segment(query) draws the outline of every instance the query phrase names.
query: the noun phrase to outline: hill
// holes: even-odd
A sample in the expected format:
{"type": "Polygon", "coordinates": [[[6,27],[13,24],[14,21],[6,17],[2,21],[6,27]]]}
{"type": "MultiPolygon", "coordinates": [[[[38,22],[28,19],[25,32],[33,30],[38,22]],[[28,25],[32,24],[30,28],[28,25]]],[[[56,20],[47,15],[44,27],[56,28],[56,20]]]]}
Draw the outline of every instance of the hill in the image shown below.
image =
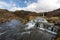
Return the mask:
{"type": "Polygon", "coordinates": [[[3,9],[0,9],[0,23],[2,23],[10,20],[20,18],[18,17],[14,14],[12,14],[14,13],[7,10],[3,9]]]}
{"type": "Polygon", "coordinates": [[[45,11],[46,15],[47,16],[50,17],[48,16],[52,17],[55,16],[53,17],[57,16],[60,17],[60,8],[53,11],[47,12],[46,13],[45,11]]]}
{"type": "Polygon", "coordinates": [[[55,11],[46,12],[42,12],[38,13],[29,11],[19,10],[12,12],[13,11],[9,11],[5,9],[0,9],[0,23],[3,22],[4,22],[14,19],[18,19],[23,21],[24,23],[29,21],[29,20],[33,19],[38,16],[39,17],[41,17],[43,14],[41,13],[46,13],[44,15],[46,16],[44,17],[60,17],[60,9],[54,10],[55,11]]]}
{"type": "Polygon", "coordinates": [[[14,19],[18,19],[24,21],[28,20],[29,22],[29,17],[32,15],[36,15],[38,13],[28,11],[20,10],[18,12],[18,10],[14,12],[6,10],[7,9],[0,9],[0,23],[1,23],[14,19]]]}

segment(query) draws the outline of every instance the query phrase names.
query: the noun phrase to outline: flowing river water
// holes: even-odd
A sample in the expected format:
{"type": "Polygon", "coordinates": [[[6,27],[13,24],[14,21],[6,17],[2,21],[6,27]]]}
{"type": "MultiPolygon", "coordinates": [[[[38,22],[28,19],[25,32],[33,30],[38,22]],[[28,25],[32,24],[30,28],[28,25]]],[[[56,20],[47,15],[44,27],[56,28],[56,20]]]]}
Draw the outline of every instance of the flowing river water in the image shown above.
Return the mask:
{"type": "MultiPolygon", "coordinates": [[[[13,20],[9,22],[6,22],[6,23],[0,24],[0,27],[2,27],[5,28],[4,32],[0,33],[0,40],[54,40],[54,38],[56,38],[57,33],[55,29],[53,29],[53,31],[50,30],[52,29],[52,26],[48,27],[48,29],[43,27],[43,23],[42,24],[41,23],[39,25],[36,26],[36,22],[37,20],[34,21],[32,20],[27,23],[26,25],[22,24],[19,20],[13,20]],[[41,25],[40,25],[41,24],[41,25]],[[38,26],[38,27],[37,26],[38,26]],[[22,31],[23,30],[23,31],[22,31]],[[55,30],[55,31],[54,31],[55,30]]],[[[42,22],[42,21],[40,21],[41,20],[41,18],[40,19],[38,18],[39,22],[42,22]]],[[[44,23],[47,22],[44,18],[45,22],[44,23]]]]}

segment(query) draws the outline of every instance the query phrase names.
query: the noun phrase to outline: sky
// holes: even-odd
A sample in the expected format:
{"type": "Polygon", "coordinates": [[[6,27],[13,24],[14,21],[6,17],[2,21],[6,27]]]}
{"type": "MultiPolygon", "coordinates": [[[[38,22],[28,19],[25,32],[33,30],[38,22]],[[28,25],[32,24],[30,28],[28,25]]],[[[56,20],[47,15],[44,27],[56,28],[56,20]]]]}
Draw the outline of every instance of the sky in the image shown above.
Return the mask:
{"type": "Polygon", "coordinates": [[[43,12],[44,11],[45,12],[54,10],[60,8],[60,0],[0,0],[0,9],[6,9],[10,11],[23,10],[36,12],[43,12]]]}

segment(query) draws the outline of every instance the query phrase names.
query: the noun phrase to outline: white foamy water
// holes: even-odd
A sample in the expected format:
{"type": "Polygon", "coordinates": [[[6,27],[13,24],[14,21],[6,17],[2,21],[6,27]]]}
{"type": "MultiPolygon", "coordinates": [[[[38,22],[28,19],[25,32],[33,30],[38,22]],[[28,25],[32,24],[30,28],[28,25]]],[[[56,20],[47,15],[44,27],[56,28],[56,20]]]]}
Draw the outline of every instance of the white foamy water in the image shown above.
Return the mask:
{"type": "Polygon", "coordinates": [[[25,29],[29,29],[34,27],[36,23],[36,22],[47,23],[49,23],[43,18],[39,17],[35,19],[28,22],[29,23],[25,24],[29,26],[25,29]]]}
{"type": "Polygon", "coordinates": [[[37,18],[34,20],[29,21],[26,25],[28,25],[28,27],[25,28],[25,29],[30,29],[35,27],[36,22],[39,22],[40,24],[39,27],[38,27],[40,30],[43,30],[48,32],[52,34],[55,34],[55,35],[58,33],[51,31],[51,27],[53,27],[53,26],[51,26],[48,29],[44,28],[44,24],[54,25],[52,23],[48,23],[48,21],[43,18],[37,18]],[[45,23],[43,24],[43,23],[45,23]],[[49,30],[50,29],[50,30],[49,30]]]}

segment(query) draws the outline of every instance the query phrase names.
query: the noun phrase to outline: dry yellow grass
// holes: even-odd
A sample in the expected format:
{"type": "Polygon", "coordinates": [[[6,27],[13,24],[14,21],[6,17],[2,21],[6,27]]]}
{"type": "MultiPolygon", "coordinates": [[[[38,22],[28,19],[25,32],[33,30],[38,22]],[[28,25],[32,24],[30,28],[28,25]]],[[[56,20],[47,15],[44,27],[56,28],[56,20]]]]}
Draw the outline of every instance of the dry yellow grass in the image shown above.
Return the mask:
{"type": "Polygon", "coordinates": [[[58,40],[60,40],[60,38],[55,39],[58,40]]]}
{"type": "Polygon", "coordinates": [[[50,22],[54,22],[52,23],[59,21],[60,20],[59,17],[51,17],[49,18],[45,18],[50,22]]]}

